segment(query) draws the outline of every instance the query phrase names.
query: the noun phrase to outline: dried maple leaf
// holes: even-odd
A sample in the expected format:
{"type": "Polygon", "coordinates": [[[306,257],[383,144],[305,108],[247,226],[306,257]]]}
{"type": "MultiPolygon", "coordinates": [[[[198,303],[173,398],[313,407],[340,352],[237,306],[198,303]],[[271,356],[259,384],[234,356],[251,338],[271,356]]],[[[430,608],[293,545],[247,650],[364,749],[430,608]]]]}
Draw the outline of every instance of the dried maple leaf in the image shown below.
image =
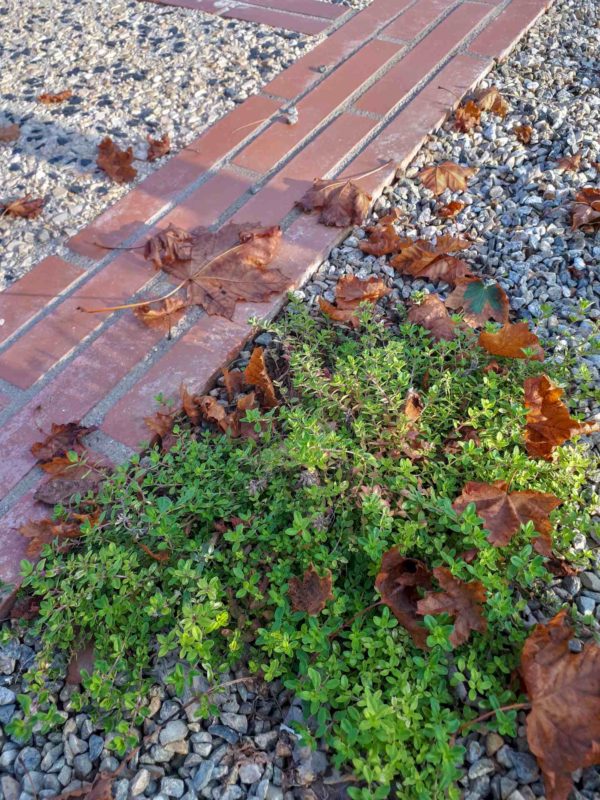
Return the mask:
{"type": "Polygon", "coordinates": [[[36,198],[32,199],[30,195],[26,195],[22,197],[6,203],[0,203],[0,216],[11,216],[20,218],[31,219],[38,217],[41,213],[46,202],[44,198],[36,198]]]}
{"type": "Polygon", "coordinates": [[[349,324],[356,328],[360,324],[359,319],[355,312],[363,302],[373,304],[391,291],[382,280],[374,277],[364,280],[354,276],[342,276],[336,286],[336,307],[331,304],[323,298],[319,298],[318,302],[322,312],[332,320],[349,324]]]}
{"type": "Polygon", "coordinates": [[[463,209],[465,207],[465,203],[460,201],[451,201],[451,202],[441,207],[438,212],[439,216],[446,219],[453,218],[459,214],[463,209]]]}
{"type": "Polygon", "coordinates": [[[43,104],[50,105],[59,104],[71,98],[73,93],[71,89],[66,89],[61,92],[57,93],[43,93],[38,96],[37,100],[43,104]]]}
{"type": "Polygon", "coordinates": [[[193,241],[190,260],[163,264],[163,270],[170,276],[180,282],[186,290],[189,304],[201,305],[209,315],[219,315],[232,319],[237,301],[266,302],[272,294],[281,292],[289,287],[290,280],[276,268],[266,269],[278,249],[281,238],[281,228],[254,229],[230,223],[215,233],[202,229],[193,232],[193,241]]]}
{"type": "Polygon", "coordinates": [[[544,361],[544,353],[537,336],[529,330],[527,323],[521,322],[514,324],[506,323],[500,330],[494,333],[482,332],[478,341],[479,345],[492,355],[510,358],[544,361]],[[524,349],[529,349],[534,351],[533,355],[524,354],[524,349]]]}
{"type": "Polygon", "coordinates": [[[18,124],[12,124],[5,126],[0,126],[0,143],[5,143],[17,140],[20,136],[20,128],[18,124]]]}
{"type": "Polygon", "coordinates": [[[392,612],[400,624],[408,631],[416,646],[422,649],[427,649],[426,641],[428,633],[422,622],[417,616],[417,604],[420,596],[418,588],[427,589],[431,587],[431,574],[427,566],[419,560],[402,556],[395,546],[383,554],[380,570],[375,580],[375,588],[379,592],[382,601],[392,612]]]}
{"type": "Polygon", "coordinates": [[[449,314],[444,304],[437,295],[428,295],[423,302],[417,305],[413,305],[410,309],[407,316],[408,321],[414,324],[418,324],[427,329],[436,340],[451,340],[456,338],[456,327],[449,314]]]}
{"type": "Polygon", "coordinates": [[[180,396],[183,410],[186,415],[194,425],[198,425],[201,417],[201,412],[198,404],[199,396],[195,394],[190,393],[185,385],[183,383],[180,387],[180,396]]]}
{"type": "Polygon", "coordinates": [[[173,298],[166,298],[161,304],[154,308],[148,304],[138,306],[133,310],[136,317],[145,325],[150,328],[164,331],[170,335],[172,330],[180,320],[184,314],[187,306],[185,302],[179,299],[173,298]]]}
{"type": "Polygon", "coordinates": [[[418,175],[423,185],[436,195],[442,194],[447,189],[454,191],[462,191],[466,189],[468,178],[472,176],[476,173],[475,169],[462,166],[454,162],[446,161],[436,165],[425,168],[420,171],[418,175]]]}
{"type": "Polygon", "coordinates": [[[543,555],[550,556],[552,547],[551,533],[552,527],[548,515],[563,502],[554,495],[535,491],[523,491],[509,492],[507,482],[497,481],[492,484],[476,482],[467,482],[460,495],[451,506],[461,515],[470,503],[474,504],[478,515],[484,522],[485,527],[490,533],[488,539],[491,544],[498,547],[507,545],[522,526],[531,521],[540,536],[533,540],[534,548],[543,555]]]}
{"type": "Polygon", "coordinates": [[[600,189],[589,187],[585,187],[577,193],[572,208],[572,227],[574,230],[586,225],[596,225],[600,223],[600,189]]]}
{"type": "Polygon", "coordinates": [[[157,270],[180,261],[189,261],[192,257],[193,236],[186,230],[170,224],[167,228],[151,237],[146,241],[143,252],[144,258],[151,261],[157,270]]]}
{"type": "Polygon", "coordinates": [[[114,779],[120,770],[120,768],[112,773],[99,772],[92,783],[84,783],[79,787],[74,789],[66,790],[59,795],[55,796],[52,800],[72,800],[72,798],[81,798],[81,800],[112,800],[112,784],[114,779]]]}
{"type": "Polygon", "coordinates": [[[124,183],[132,181],[137,176],[137,170],[131,165],[134,159],[132,147],[122,150],[114,143],[110,137],[105,137],[98,146],[98,154],[96,162],[98,167],[117,183],[124,183]]]}
{"type": "Polygon", "coordinates": [[[468,266],[464,261],[448,255],[469,248],[470,243],[463,239],[447,235],[443,235],[437,238],[435,244],[424,239],[405,239],[400,244],[400,252],[391,259],[390,264],[401,273],[420,278],[426,278],[434,281],[438,280],[453,284],[460,278],[472,276],[468,266]]]}
{"type": "Polygon", "coordinates": [[[513,130],[518,140],[525,144],[530,143],[532,136],[533,132],[533,128],[528,125],[519,125],[521,126],[516,126],[513,130]]]}
{"type": "Polygon", "coordinates": [[[264,348],[260,347],[255,347],[253,351],[244,373],[244,381],[248,384],[255,386],[258,390],[264,406],[268,408],[274,408],[279,404],[273,383],[268,373],[264,357],[264,348]]]}
{"type": "Polygon", "coordinates": [[[527,738],[531,750],[537,758],[543,774],[546,800],[567,800],[573,785],[571,772],[600,763],[600,646],[590,641],[580,653],[570,652],[569,642],[573,637],[573,631],[567,619],[567,610],[562,610],[546,625],[537,625],[524,644],[521,659],[521,672],[532,708],[526,720],[527,738]]]}
{"type": "Polygon", "coordinates": [[[455,128],[462,132],[468,132],[479,125],[481,116],[481,107],[472,100],[468,100],[457,108],[455,114],[455,128]]]}
{"type": "Polygon", "coordinates": [[[566,171],[578,171],[580,167],[582,157],[581,152],[577,152],[572,156],[566,156],[559,159],[555,168],[560,169],[566,171]]]}
{"type": "Polygon", "coordinates": [[[50,461],[59,456],[66,456],[69,451],[81,452],[85,447],[81,440],[85,436],[97,430],[96,426],[82,426],[78,420],[73,422],[57,424],[52,423],[50,432],[42,442],[34,443],[31,448],[32,455],[40,462],[50,461]]]}
{"type": "Polygon", "coordinates": [[[147,136],[148,146],[147,161],[152,162],[161,158],[168,154],[170,152],[171,148],[170,138],[168,134],[164,134],[161,138],[155,139],[150,136],[147,136]]]}
{"type": "Polygon", "coordinates": [[[527,409],[527,414],[525,432],[525,441],[526,449],[529,455],[547,460],[551,460],[555,448],[571,438],[577,433],[581,432],[582,425],[570,416],[567,406],[561,400],[563,390],[554,385],[548,377],[544,375],[539,377],[527,378],[524,383],[525,405],[527,409]]]}
{"type": "Polygon", "coordinates": [[[399,209],[396,208],[389,214],[379,219],[376,225],[370,226],[366,229],[369,237],[367,241],[361,241],[359,244],[360,249],[364,252],[378,257],[396,252],[398,248],[398,242],[402,241],[399,237],[394,224],[402,215],[399,209]]]}
{"type": "Polygon", "coordinates": [[[502,118],[505,117],[509,110],[509,105],[495,86],[482,90],[476,94],[475,101],[482,111],[490,112],[502,118]]]}
{"type": "Polygon", "coordinates": [[[21,526],[18,532],[24,537],[30,540],[26,552],[27,556],[34,557],[38,555],[45,544],[49,544],[57,539],[61,545],[65,544],[64,540],[70,540],[79,538],[81,534],[80,526],[73,523],[61,522],[57,522],[50,519],[44,519],[37,521],[31,521],[21,526]]]}
{"type": "Polygon", "coordinates": [[[343,324],[347,324],[356,329],[360,326],[360,321],[354,309],[345,309],[339,308],[329,302],[322,297],[318,297],[318,302],[321,312],[331,320],[343,324]]]}
{"type": "Polygon", "coordinates": [[[507,295],[498,283],[488,284],[479,279],[466,277],[458,280],[455,288],[446,300],[446,305],[449,309],[458,311],[462,309],[464,321],[472,328],[482,327],[487,320],[492,319],[504,325],[508,320],[509,304],[507,295]]]}
{"type": "Polygon", "coordinates": [[[486,589],[480,581],[464,582],[454,577],[448,568],[438,567],[433,569],[433,575],[442,588],[443,592],[429,592],[424,599],[417,601],[417,613],[423,615],[435,615],[445,613],[455,618],[455,624],[449,640],[453,647],[457,647],[464,643],[468,640],[471,631],[485,633],[487,629],[487,622],[482,612],[482,605],[486,599],[486,589]]]}
{"type": "Polygon", "coordinates": [[[422,413],[424,406],[420,395],[417,391],[410,389],[407,395],[404,407],[404,413],[410,421],[414,422],[418,420],[422,413]]]}
{"type": "Polygon", "coordinates": [[[197,404],[203,416],[206,420],[215,424],[225,433],[231,428],[231,422],[230,417],[224,406],[219,403],[215,398],[209,395],[205,395],[197,398],[197,404]]]}
{"type": "Polygon", "coordinates": [[[289,580],[288,593],[291,603],[292,610],[296,612],[304,612],[312,616],[318,615],[325,607],[327,601],[333,600],[332,587],[332,572],[328,569],[324,577],[320,577],[312,563],[301,578],[293,577],[289,580]]]}
{"type": "Polygon", "coordinates": [[[229,402],[233,402],[235,396],[241,392],[245,384],[244,381],[244,376],[241,370],[233,369],[235,370],[229,370],[223,367],[223,379],[229,402]]]}
{"type": "Polygon", "coordinates": [[[319,221],[328,226],[345,227],[352,225],[362,225],[368,215],[372,198],[350,179],[344,180],[331,180],[315,179],[312,186],[296,204],[307,213],[313,210],[320,210],[319,221]]]}
{"type": "Polygon", "coordinates": [[[175,412],[171,411],[167,412],[157,411],[154,415],[144,418],[144,422],[153,434],[153,436],[150,441],[151,446],[160,445],[161,449],[168,450],[174,442],[174,438],[172,435],[172,431],[174,423],[175,412]]]}

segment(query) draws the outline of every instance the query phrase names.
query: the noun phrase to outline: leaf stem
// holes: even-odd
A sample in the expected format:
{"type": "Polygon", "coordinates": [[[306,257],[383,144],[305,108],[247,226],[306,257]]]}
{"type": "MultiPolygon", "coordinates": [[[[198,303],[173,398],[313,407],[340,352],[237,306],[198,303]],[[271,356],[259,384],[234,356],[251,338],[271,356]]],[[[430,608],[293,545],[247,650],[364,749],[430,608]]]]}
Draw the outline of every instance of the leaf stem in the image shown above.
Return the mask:
{"type": "Polygon", "coordinates": [[[363,178],[367,177],[389,166],[393,163],[393,159],[391,159],[378,167],[366,172],[342,178],[329,182],[330,187],[331,186],[344,183],[355,180],[359,180],[363,178]]]}
{"type": "Polygon", "coordinates": [[[500,707],[487,712],[471,720],[467,721],[460,726],[458,730],[451,738],[451,745],[454,745],[456,738],[462,733],[469,728],[494,716],[499,712],[503,712],[511,710],[515,710],[530,709],[532,705],[528,702],[524,702],[520,703],[515,703],[500,707]]]}

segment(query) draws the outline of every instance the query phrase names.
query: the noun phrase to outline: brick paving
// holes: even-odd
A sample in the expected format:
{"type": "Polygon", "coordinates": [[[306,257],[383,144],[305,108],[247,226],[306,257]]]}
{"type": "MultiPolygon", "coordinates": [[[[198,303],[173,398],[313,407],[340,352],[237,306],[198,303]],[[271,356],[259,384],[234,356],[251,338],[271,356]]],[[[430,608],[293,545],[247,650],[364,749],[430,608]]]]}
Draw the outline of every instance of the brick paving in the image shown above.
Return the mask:
{"type": "MultiPolygon", "coordinates": [[[[553,0],[375,0],[361,12],[310,0],[254,0],[250,10],[318,18],[334,27],[321,44],[213,126],[69,241],[62,255],[47,258],[0,296],[0,436],[3,456],[0,466],[0,515],[1,521],[0,580],[16,583],[24,546],[17,527],[28,519],[47,515],[48,509],[33,501],[34,488],[44,479],[29,449],[52,424],[80,419],[101,429],[94,436],[94,449],[121,459],[149,437],[142,419],[152,412],[155,395],[174,396],[183,381],[192,391],[207,391],[219,370],[240,350],[252,332],[249,318],[271,318],[286,300],[284,294],[262,304],[238,303],[232,322],[193,310],[172,340],[141,325],[129,310],[105,315],[84,315],[77,306],[116,305],[144,297],[161,280],[138,252],[105,249],[134,246],[171,222],[189,229],[203,224],[218,227],[230,220],[283,226],[283,244],[273,264],[288,277],[290,290],[303,283],[348,231],[321,226],[314,215],[303,215],[293,206],[315,178],[356,174],[393,162],[359,183],[376,197],[410,161],[427,135],[441,124],[460,98],[484,77],[496,59],[502,58],[553,0]],[[298,123],[289,126],[280,110],[292,101],[298,109],[298,123]]],[[[210,0],[176,0],[176,4],[205,10],[210,0]]]]}

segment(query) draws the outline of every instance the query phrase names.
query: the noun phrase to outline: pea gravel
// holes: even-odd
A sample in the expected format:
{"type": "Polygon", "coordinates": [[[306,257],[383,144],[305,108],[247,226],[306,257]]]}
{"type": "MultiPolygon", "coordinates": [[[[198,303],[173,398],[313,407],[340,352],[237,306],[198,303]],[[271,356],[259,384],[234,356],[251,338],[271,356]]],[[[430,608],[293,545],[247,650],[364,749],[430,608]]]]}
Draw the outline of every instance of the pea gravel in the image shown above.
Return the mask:
{"type": "Polygon", "coordinates": [[[139,180],[164,164],[166,159],[147,164],[147,135],[159,138],[166,133],[171,137],[172,155],[193,140],[198,134],[314,46],[321,38],[213,16],[197,11],[130,0],[97,3],[92,0],[39,0],[34,4],[8,0],[0,6],[0,127],[16,123],[22,128],[19,140],[0,145],[0,203],[28,194],[47,199],[41,217],[31,220],[0,217],[0,289],[7,286],[132,188],[132,184],[118,185],[96,168],[97,145],[107,134],[121,147],[133,145],[139,180]],[[38,94],[68,91],[74,93],[67,102],[48,107],[37,101],[38,94]]]}

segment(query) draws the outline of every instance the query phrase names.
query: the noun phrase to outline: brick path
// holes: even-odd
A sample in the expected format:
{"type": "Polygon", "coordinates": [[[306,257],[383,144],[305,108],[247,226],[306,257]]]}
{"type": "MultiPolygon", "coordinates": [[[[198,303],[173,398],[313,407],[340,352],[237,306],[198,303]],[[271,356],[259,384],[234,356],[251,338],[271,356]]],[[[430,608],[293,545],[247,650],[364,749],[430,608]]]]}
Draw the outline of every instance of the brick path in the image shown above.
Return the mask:
{"type": "MultiPolygon", "coordinates": [[[[0,439],[3,457],[0,466],[1,580],[14,583],[25,547],[17,527],[28,519],[47,516],[48,509],[31,498],[44,477],[35,464],[29,448],[52,423],[82,419],[101,428],[93,437],[93,448],[123,460],[148,434],[142,419],[152,411],[155,395],[173,396],[183,381],[194,391],[206,391],[219,369],[238,352],[251,333],[249,317],[273,317],[284,301],[283,295],[263,304],[239,303],[233,321],[191,312],[182,330],[171,340],[141,325],[130,311],[88,316],[76,310],[78,306],[113,306],[153,294],[160,279],[139,253],[110,251],[96,245],[131,246],[171,222],[185,228],[235,221],[283,225],[284,242],[274,264],[289,277],[290,289],[303,283],[347,232],[325,227],[293,207],[314,178],[365,172],[391,159],[401,169],[407,165],[427,135],[445,120],[454,97],[461,97],[484,76],[496,60],[503,57],[553,0],[375,0],[361,12],[344,12],[343,22],[322,43],[200,136],[69,241],[66,257],[48,257],[0,297],[0,439]],[[298,123],[290,126],[280,115],[281,106],[293,101],[299,110],[298,123]]],[[[376,197],[393,179],[397,168],[390,166],[359,182],[376,197]]],[[[278,8],[312,9],[317,0],[277,0],[278,8]]],[[[209,0],[175,0],[201,8],[209,0]]]]}

